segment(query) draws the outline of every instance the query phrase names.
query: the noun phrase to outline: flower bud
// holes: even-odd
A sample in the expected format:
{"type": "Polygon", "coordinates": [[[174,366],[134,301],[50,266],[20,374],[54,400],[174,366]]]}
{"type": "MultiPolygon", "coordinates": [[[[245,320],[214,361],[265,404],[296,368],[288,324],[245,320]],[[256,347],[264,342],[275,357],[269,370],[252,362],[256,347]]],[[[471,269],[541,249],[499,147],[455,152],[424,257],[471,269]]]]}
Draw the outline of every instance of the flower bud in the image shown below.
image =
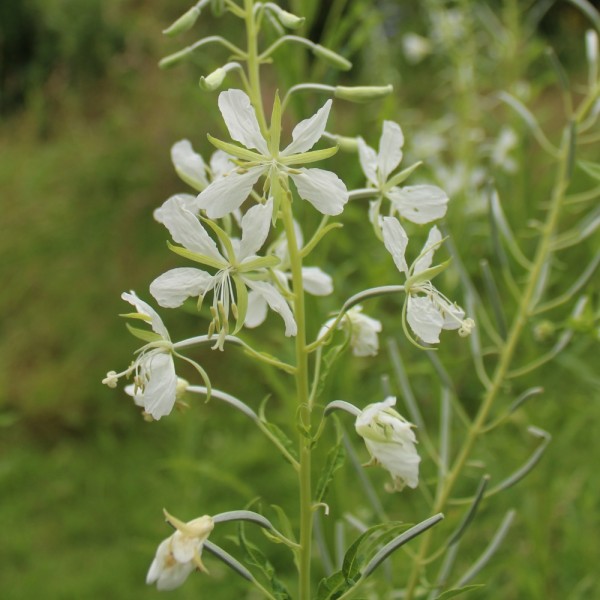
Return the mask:
{"type": "Polygon", "coordinates": [[[211,0],[211,8],[214,16],[219,17],[220,17],[224,14],[225,10],[225,0],[211,0]]]}
{"type": "Polygon", "coordinates": [[[200,9],[196,6],[194,6],[176,20],[173,24],[163,31],[163,34],[170,36],[175,36],[191,29],[197,20],[200,14],[200,9]]]}
{"type": "Polygon", "coordinates": [[[319,44],[315,44],[312,49],[312,52],[318,57],[331,66],[340,70],[347,71],[351,69],[352,63],[337,53],[319,44]]]}
{"type": "Polygon", "coordinates": [[[227,72],[224,68],[220,67],[205,77],[204,76],[200,77],[199,84],[200,88],[206,91],[214,91],[220,88],[226,76],[227,72]]]}
{"type": "Polygon", "coordinates": [[[278,19],[283,26],[289,29],[296,29],[302,26],[305,20],[305,17],[299,17],[287,11],[282,9],[276,5],[268,5],[275,13],[278,19]]]}
{"type": "Polygon", "coordinates": [[[335,87],[334,97],[348,101],[358,103],[366,103],[383,98],[393,92],[393,87],[391,84],[386,86],[358,86],[354,87],[340,86],[335,87]]]}
{"type": "Polygon", "coordinates": [[[164,58],[159,61],[159,68],[163,69],[167,69],[172,67],[183,61],[188,57],[191,52],[189,48],[185,48],[164,58]]]}

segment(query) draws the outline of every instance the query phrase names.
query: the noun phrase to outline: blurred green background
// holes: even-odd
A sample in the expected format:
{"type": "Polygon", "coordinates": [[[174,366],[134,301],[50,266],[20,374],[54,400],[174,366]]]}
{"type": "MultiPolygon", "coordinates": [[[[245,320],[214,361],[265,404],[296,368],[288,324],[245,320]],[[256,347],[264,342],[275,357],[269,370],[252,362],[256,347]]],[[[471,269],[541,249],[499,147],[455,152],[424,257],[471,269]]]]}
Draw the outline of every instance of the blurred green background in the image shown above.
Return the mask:
{"type": "MultiPolygon", "coordinates": [[[[168,160],[171,143],[187,136],[206,158],[210,150],[205,133],[223,131],[214,96],[200,92],[196,80],[227,60],[220,50],[199,53],[192,64],[161,73],[157,60],[219,27],[235,39],[238,27],[229,19],[218,21],[207,12],[196,30],[174,42],[159,32],[189,6],[184,0],[24,0],[0,3],[0,315],[0,596],[6,600],[92,598],[153,598],[159,593],[143,584],[156,544],[169,533],[160,515],[163,507],[182,519],[239,508],[258,496],[267,515],[270,504],[295,505],[294,482],[283,462],[274,462],[268,442],[224,406],[190,399],[191,409],[155,423],[145,423],[127,396],[99,384],[108,370],[125,368],[136,345],[116,315],[124,310],[119,293],[132,288],[149,301],[148,283],[178,261],[165,249],[166,232],[152,219],[152,210],[173,193],[185,190],[168,160]]],[[[420,179],[455,187],[447,223],[476,282],[480,282],[479,262],[492,256],[482,186],[471,178],[482,167],[499,189],[507,215],[531,251],[526,223],[540,214],[551,185],[552,169],[515,115],[491,99],[493,90],[524,91],[551,135],[564,120],[555,74],[543,57],[544,48],[551,43],[577,86],[586,79],[582,38],[588,22],[569,3],[463,2],[316,2],[298,0],[289,7],[311,16],[309,34],[355,60],[355,69],[342,77],[345,84],[395,83],[395,95],[366,109],[340,103],[329,129],[344,135],[362,134],[375,146],[382,117],[398,120],[406,131],[408,155],[427,159],[420,179]],[[490,143],[508,123],[519,140],[511,152],[519,167],[511,172],[490,160],[490,143]],[[407,54],[405,32],[426,36],[431,45],[420,59],[407,54]],[[446,140],[440,165],[423,137],[436,130],[446,140]],[[444,18],[461,18],[461,40],[445,39],[444,18]],[[472,77],[457,76],[469,63],[472,77]]],[[[597,569],[600,552],[598,419],[600,411],[597,338],[592,327],[583,327],[578,340],[554,362],[505,391],[505,403],[532,384],[547,389],[477,454],[501,478],[522,463],[534,446],[523,431],[529,421],[551,432],[555,438],[540,464],[521,484],[487,503],[464,551],[463,565],[479,555],[506,508],[517,508],[518,518],[500,552],[477,580],[490,584],[473,598],[571,599],[600,597],[597,569]]],[[[337,296],[310,306],[323,320],[347,295],[395,276],[364,222],[364,207],[350,206],[344,216],[348,235],[325,241],[317,256],[334,276],[337,296]]],[[[200,359],[217,387],[238,395],[255,407],[270,392],[269,412],[278,423],[285,419],[290,382],[276,379],[233,350],[223,357],[204,351],[200,359]]],[[[396,303],[386,300],[370,304],[369,314],[383,318],[385,336],[397,338],[424,414],[435,429],[439,388],[428,360],[402,338],[396,303]]],[[[337,364],[326,394],[362,405],[381,399],[380,377],[392,371],[383,337],[380,360],[345,359],[337,364]]],[[[194,576],[172,598],[251,598],[243,582],[213,559],[206,559],[212,577],[194,576]]],[[[448,335],[439,352],[469,413],[476,407],[480,393],[464,341],[448,335]]],[[[283,53],[267,80],[283,89],[300,74],[309,73],[312,81],[335,82],[338,75],[316,63],[283,53]]],[[[351,466],[346,465],[332,491],[333,520],[365,501],[351,466]]],[[[393,496],[381,493],[387,513],[412,522],[426,517],[417,491],[393,496]]],[[[597,235],[568,253],[549,286],[553,290],[565,289],[563,278],[598,251],[597,235]]],[[[206,323],[194,315],[161,311],[174,339],[203,332],[206,323]]],[[[355,156],[338,156],[331,162],[353,188],[363,185],[355,156]]],[[[281,344],[277,319],[249,337],[260,347],[281,344]]],[[[536,356],[553,342],[530,336],[523,340],[522,357],[536,356]]],[[[286,578],[290,575],[289,558],[256,537],[286,578]]],[[[321,99],[303,97],[291,122],[311,114],[321,99]]],[[[383,488],[385,473],[368,472],[377,490],[383,488]]],[[[578,170],[575,189],[590,188],[590,181],[578,170]]],[[[456,290],[459,281],[449,273],[445,287],[456,290]]],[[[234,526],[216,541],[236,550],[227,538],[234,526]]],[[[599,152],[591,147],[584,158],[597,161],[599,152]]],[[[589,293],[597,311],[598,286],[589,293]]],[[[569,306],[555,318],[559,324],[567,317],[569,306]]],[[[392,392],[400,393],[392,375],[392,392]]]]}

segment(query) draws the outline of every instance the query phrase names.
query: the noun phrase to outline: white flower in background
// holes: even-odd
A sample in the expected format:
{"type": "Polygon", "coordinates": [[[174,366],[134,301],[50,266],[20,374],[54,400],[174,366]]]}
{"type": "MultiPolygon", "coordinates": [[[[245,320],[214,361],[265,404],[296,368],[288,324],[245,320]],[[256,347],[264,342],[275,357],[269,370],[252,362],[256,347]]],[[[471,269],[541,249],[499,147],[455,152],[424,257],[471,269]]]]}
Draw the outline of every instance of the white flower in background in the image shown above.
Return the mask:
{"type": "MultiPolygon", "coordinates": [[[[397,212],[400,216],[418,224],[424,224],[442,218],[446,213],[448,197],[441,188],[431,185],[419,185],[400,187],[398,186],[410,173],[412,169],[391,176],[402,160],[404,139],[401,128],[397,123],[390,121],[384,121],[378,152],[366,144],[361,137],[358,142],[360,164],[370,186],[378,190],[379,196],[375,206],[371,208],[371,219],[375,218],[379,211],[379,207],[382,199],[386,198],[390,200],[392,207],[392,212],[397,212]]],[[[376,219],[373,224],[378,224],[376,219]]]]}
{"type": "Polygon", "coordinates": [[[420,62],[433,52],[432,43],[426,38],[413,32],[409,32],[402,37],[402,45],[404,53],[408,61],[413,64],[416,64],[420,62]]]}
{"type": "Polygon", "coordinates": [[[216,269],[214,274],[195,268],[178,268],[168,271],[154,280],[150,287],[150,292],[161,306],[169,308],[179,307],[189,296],[203,298],[206,293],[213,290],[212,319],[209,334],[216,330],[219,334],[217,346],[222,349],[225,337],[229,332],[229,315],[231,311],[237,320],[236,331],[241,327],[246,317],[248,306],[248,289],[260,296],[270,308],[281,315],[285,323],[285,335],[296,335],[297,328],[291,309],[281,292],[268,280],[269,276],[267,269],[276,265],[280,261],[274,256],[260,257],[255,254],[263,245],[269,232],[272,202],[257,205],[248,210],[241,222],[242,238],[234,244],[223,231],[214,226],[225,249],[222,254],[199,220],[176,196],[166,201],[155,213],[156,219],[167,227],[174,241],[181,244],[183,248],[172,246],[174,251],[186,257],[216,269]]]}
{"type": "Polygon", "coordinates": [[[158,590],[172,590],[182,585],[189,575],[196,569],[207,572],[202,562],[201,557],[203,546],[214,527],[213,519],[207,515],[195,519],[189,522],[185,523],[170,515],[165,511],[166,521],[177,530],[159,545],[154,559],[147,574],[146,583],[150,585],[155,584],[158,590]]]}
{"type": "Polygon", "coordinates": [[[145,412],[157,420],[171,412],[176,400],[179,380],[176,375],[173,359],[172,344],[167,330],[158,314],[146,303],[138,298],[132,290],[130,293],[123,293],[121,297],[135,307],[137,312],[126,316],[149,323],[154,333],[146,331],[132,329],[133,333],[149,342],[137,352],[137,357],[127,370],[118,374],[114,371],[109,372],[103,382],[110,387],[116,387],[119,378],[123,376],[129,377],[133,374],[134,384],[126,388],[127,392],[132,395],[136,404],[144,408],[145,412]]]}
{"type": "MultiPolygon", "coordinates": [[[[373,356],[377,355],[379,348],[379,342],[378,335],[382,330],[382,326],[381,322],[362,313],[362,307],[357,305],[346,312],[337,325],[338,329],[346,328],[350,335],[350,345],[353,351],[353,355],[359,357],[373,356]]],[[[323,338],[329,331],[335,322],[336,318],[332,318],[325,323],[319,332],[318,339],[323,338]]]]}
{"type": "Polygon", "coordinates": [[[221,150],[218,150],[213,153],[210,160],[210,167],[207,167],[201,155],[194,151],[192,146],[188,139],[177,141],[171,148],[171,159],[177,173],[183,181],[198,191],[202,191],[209,185],[210,181],[215,181],[226,175],[237,166],[232,162],[231,157],[221,150]]]}
{"type": "MultiPolygon", "coordinates": [[[[331,106],[331,99],[311,118],[301,121],[292,131],[292,142],[282,151],[272,147],[262,134],[254,109],[247,94],[241,90],[232,89],[219,94],[219,107],[232,139],[242,144],[245,148],[227,144],[229,153],[247,162],[224,177],[215,181],[200,193],[197,199],[197,207],[205,210],[210,219],[223,217],[242,205],[261,176],[266,175],[272,187],[284,177],[291,177],[301,198],[310,202],[319,212],[329,215],[339,215],[348,199],[348,192],[343,182],[333,173],[320,169],[300,168],[296,166],[322,159],[334,154],[331,150],[308,152],[323,134],[331,106]]],[[[271,130],[280,131],[280,123],[271,123],[271,130]]]]}
{"type": "Polygon", "coordinates": [[[509,155],[517,147],[518,141],[518,137],[514,130],[508,127],[503,127],[500,132],[497,139],[492,144],[490,150],[490,159],[492,164],[508,173],[516,173],[518,165],[514,158],[509,155]]]}
{"type": "Polygon", "coordinates": [[[461,336],[469,335],[475,323],[471,318],[465,319],[465,312],[458,306],[450,301],[432,285],[428,278],[434,276],[445,267],[440,265],[439,270],[428,271],[431,266],[434,252],[442,241],[441,233],[435,225],[431,230],[422,252],[409,269],[405,257],[405,253],[408,242],[408,236],[397,219],[393,217],[385,217],[382,221],[382,231],[385,247],[390,253],[399,271],[406,275],[406,319],[413,332],[426,343],[438,343],[442,329],[451,330],[458,329],[461,336]]]}
{"type": "MultiPolygon", "coordinates": [[[[271,269],[271,273],[275,277],[280,288],[291,295],[289,284],[292,278],[289,254],[286,238],[283,234],[273,245],[270,250],[279,260],[279,264],[271,269]]],[[[302,268],[303,287],[306,292],[315,296],[327,296],[333,292],[333,282],[331,276],[326,273],[318,267],[306,266],[302,268]]],[[[248,301],[248,312],[246,318],[245,325],[251,328],[259,326],[266,319],[268,307],[264,299],[258,292],[250,291],[248,301]]],[[[298,224],[294,222],[295,234],[299,249],[303,246],[303,239],[302,232],[298,224]]]]}
{"type": "Polygon", "coordinates": [[[418,484],[420,458],[415,447],[416,439],[413,429],[413,425],[404,419],[393,407],[396,403],[396,397],[388,397],[382,402],[374,403],[367,406],[356,419],[355,426],[357,432],[363,439],[372,459],[370,464],[379,464],[391,474],[393,481],[393,490],[400,491],[406,486],[415,489],[418,484]]]}

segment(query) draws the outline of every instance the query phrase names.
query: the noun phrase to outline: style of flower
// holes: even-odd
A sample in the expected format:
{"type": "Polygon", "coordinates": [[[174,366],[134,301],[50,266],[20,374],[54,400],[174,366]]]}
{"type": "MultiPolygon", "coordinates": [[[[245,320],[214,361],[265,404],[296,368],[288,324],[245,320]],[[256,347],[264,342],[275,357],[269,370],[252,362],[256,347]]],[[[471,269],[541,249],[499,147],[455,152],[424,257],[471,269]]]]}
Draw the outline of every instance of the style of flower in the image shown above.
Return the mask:
{"type": "Polygon", "coordinates": [[[392,491],[400,491],[406,486],[415,489],[418,484],[420,458],[416,449],[416,438],[413,430],[414,426],[401,416],[393,407],[396,403],[396,397],[387,397],[384,401],[368,405],[357,417],[355,424],[356,431],[363,439],[371,457],[369,465],[380,465],[388,471],[392,477],[393,483],[392,491]]]}
{"type": "Polygon", "coordinates": [[[177,173],[183,181],[199,192],[208,187],[211,181],[216,181],[227,174],[237,166],[231,161],[231,157],[221,150],[218,150],[213,153],[210,160],[210,167],[207,167],[201,155],[194,151],[192,146],[189,140],[185,139],[177,142],[171,147],[171,159],[177,173]]]}
{"type": "Polygon", "coordinates": [[[473,320],[465,317],[463,309],[450,301],[432,285],[430,279],[445,268],[445,264],[430,269],[434,252],[442,242],[441,232],[435,226],[431,229],[422,252],[409,269],[405,257],[405,251],[408,244],[408,236],[397,219],[393,217],[384,217],[382,221],[382,231],[385,247],[390,253],[399,271],[406,275],[406,301],[404,311],[408,324],[414,333],[424,342],[432,344],[440,342],[439,337],[442,330],[458,330],[460,336],[468,336],[475,324],[473,320]]]}
{"type": "MultiPolygon", "coordinates": [[[[349,331],[350,337],[350,344],[354,356],[361,357],[376,356],[379,349],[379,342],[378,335],[382,330],[382,325],[380,321],[372,318],[362,313],[362,307],[358,305],[348,310],[338,322],[337,329],[345,328],[349,331]]],[[[335,317],[326,322],[320,330],[318,338],[323,338],[329,331],[336,321],[335,317]]]]}
{"type": "Polygon", "coordinates": [[[301,198],[310,202],[319,212],[329,215],[339,215],[348,199],[348,193],[344,184],[334,173],[316,168],[306,168],[297,166],[321,160],[335,154],[336,148],[308,152],[323,134],[331,106],[331,99],[310,118],[300,122],[292,131],[292,142],[283,150],[278,149],[281,126],[280,117],[275,117],[271,125],[270,138],[268,142],[261,132],[255,111],[247,94],[241,90],[231,89],[220,94],[218,104],[232,139],[242,144],[245,148],[232,144],[211,140],[229,154],[239,159],[239,167],[224,177],[214,181],[197,196],[197,208],[206,210],[207,217],[212,219],[222,217],[240,207],[262,175],[266,175],[273,196],[278,196],[273,191],[276,185],[286,185],[287,177],[291,178],[295,185],[301,198]]]}
{"type": "Polygon", "coordinates": [[[173,251],[187,258],[216,269],[214,274],[195,268],[175,268],[156,278],[150,285],[150,292],[161,306],[168,308],[178,307],[189,297],[199,297],[200,302],[209,291],[213,290],[212,318],[209,333],[218,332],[217,347],[222,349],[226,336],[229,332],[229,317],[230,311],[237,320],[235,332],[244,324],[248,308],[248,289],[254,292],[265,301],[270,308],[281,315],[285,324],[285,335],[296,335],[297,328],[291,309],[281,292],[268,280],[269,276],[267,269],[276,265],[280,260],[273,256],[260,257],[255,254],[263,245],[269,232],[272,203],[258,204],[247,211],[241,222],[242,235],[239,241],[230,239],[225,232],[213,223],[209,224],[217,234],[224,248],[223,254],[199,220],[177,196],[166,201],[155,213],[155,218],[167,227],[174,241],[183,246],[170,246],[173,251]]]}
{"type": "Polygon", "coordinates": [[[369,186],[376,189],[378,193],[378,198],[373,204],[370,212],[372,222],[377,225],[379,212],[382,199],[387,197],[391,203],[392,213],[396,212],[402,217],[417,224],[424,224],[442,218],[446,213],[448,197],[441,188],[431,185],[419,185],[399,187],[400,183],[405,180],[415,167],[411,167],[391,176],[402,160],[403,154],[402,149],[404,142],[404,138],[401,128],[397,123],[390,121],[384,121],[378,152],[366,144],[362,138],[358,139],[359,158],[362,169],[367,179],[369,186]]]}
{"type": "Polygon", "coordinates": [[[133,386],[127,386],[126,391],[133,396],[136,405],[143,407],[145,412],[157,420],[171,412],[176,400],[179,381],[176,375],[173,359],[173,347],[167,330],[162,320],[153,308],[138,298],[135,292],[123,293],[121,297],[135,307],[137,312],[125,316],[144,321],[150,324],[153,332],[130,328],[133,333],[149,343],[137,351],[137,356],[131,365],[123,373],[109,372],[102,382],[112,388],[116,387],[119,378],[123,376],[129,377],[133,374],[133,386]]]}
{"type": "Polygon", "coordinates": [[[208,514],[186,523],[179,520],[164,511],[167,522],[177,530],[159,544],[157,551],[146,577],[146,583],[150,585],[155,584],[158,590],[172,590],[182,585],[189,575],[196,569],[207,572],[202,562],[201,557],[203,546],[215,526],[213,520],[208,514]]]}
{"type": "MultiPolygon", "coordinates": [[[[277,285],[287,293],[291,293],[289,287],[289,282],[292,278],[287,240],[285,236],[281,236],[270,249],[271,253],[279,259],[280,263],[271,269],[271,273],[276,280],[277,285]]],[[[332,277],[319,268],[312,266],[302,266],[302,277],[304,290],[308,293],[315,296],[328,296],[334,291],[332,277]]],[[[248,298],[248,310],[245,325],[251,328],[256,327],[263,323],[267,315],[268,306],[264,299],[257,292],[251,291],[248,298]]],[[[296,222],[294,222],[295,236],[300,249],[303,244],[302,231],[296,222]]]]}

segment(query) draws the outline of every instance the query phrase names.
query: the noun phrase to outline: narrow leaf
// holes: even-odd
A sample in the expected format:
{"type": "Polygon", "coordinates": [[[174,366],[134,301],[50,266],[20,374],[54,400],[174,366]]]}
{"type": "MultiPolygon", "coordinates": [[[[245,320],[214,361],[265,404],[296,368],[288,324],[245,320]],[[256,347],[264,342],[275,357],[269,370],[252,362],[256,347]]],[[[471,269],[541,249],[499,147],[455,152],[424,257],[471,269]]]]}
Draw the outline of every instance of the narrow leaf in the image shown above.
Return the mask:
{"type": "Polygon", "coordinates": [[[344,463],[345,459],[345,452],[342,441],[341,435],[338,434],[336,444],[332,447],[328,453],[324,469],[318,482],[315,496],[316,502],[322,502],[326,496],[330,485],[333,480],[336,471],[340,469],[344,463]]]}
{"type": "Polygon", "coordinates": [[[485,584],[474,584],[466,586],[459,588],[454,588],[446,591],[436,598],[436,600],[448,600],[468,592],[485,587],[485,584]]]}

